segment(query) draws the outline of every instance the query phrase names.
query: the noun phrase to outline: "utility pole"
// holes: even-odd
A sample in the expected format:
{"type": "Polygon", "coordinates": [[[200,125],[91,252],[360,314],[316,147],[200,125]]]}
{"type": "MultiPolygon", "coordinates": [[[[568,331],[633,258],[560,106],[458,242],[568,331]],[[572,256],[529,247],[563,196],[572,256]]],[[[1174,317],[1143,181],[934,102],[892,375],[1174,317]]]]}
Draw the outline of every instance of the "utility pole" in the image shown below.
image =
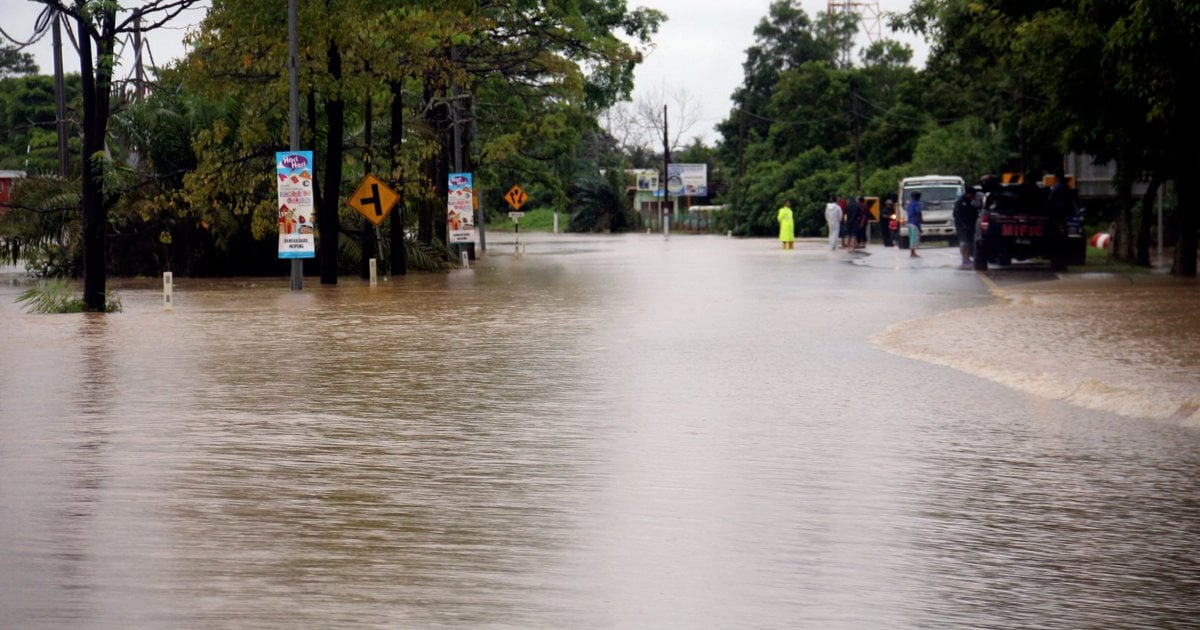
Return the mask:
{"type": "MultiPolygon", "coordinates": [[[[288,66],[289,70],[289,143],[291,151],[297,151],[300,147],[299,118],[299,94],[297,40],[297,0],[288,0],[289,48],[288,66]]],[[[303,288],[303,263],[301,259],[291,259],[291,290],[300,292],[303,288]]]]}
{"type": "Polygon", "coordinates": [[[64,82],[63,72],[62,43],[60,17],[59,11],[53,9],[52,26],[54,77],[54,82],[56,105],[56,121],[57,135],[58,173],[60,177],[66,178],[69,170],[69,160],[64,82]]]}
{"type": "Polygon", "coordinates": [[[145,75],[142,51],[144,43],[142,37],[141,18],[140,16],[135,19],[134,41],[135,73],[135,100],[139,102],[143,100],[145,95],[145,75]]]}
{"type": "Polygon", "coordinates": [[[663,188],[664,195],[663,210],[663,228],[664,238],[669,237],[671,209],[669,186],[669,169],[670,157],[669,142],[668,119],[668,107],[664,103],[663,110],[663,133],[664,155],[663,188]]]}
{"type": "Polygon", "coordinates": [[[861,181],[861,157],[860,144],[861,130],[861,119],[860,100],[858,94],[858,87],[851,78],[851,110],[850,114],[851,118],[851,126],[853,137],[855,164],[855,192],[856,196],[860,194],[862,190],[861,181]]]}

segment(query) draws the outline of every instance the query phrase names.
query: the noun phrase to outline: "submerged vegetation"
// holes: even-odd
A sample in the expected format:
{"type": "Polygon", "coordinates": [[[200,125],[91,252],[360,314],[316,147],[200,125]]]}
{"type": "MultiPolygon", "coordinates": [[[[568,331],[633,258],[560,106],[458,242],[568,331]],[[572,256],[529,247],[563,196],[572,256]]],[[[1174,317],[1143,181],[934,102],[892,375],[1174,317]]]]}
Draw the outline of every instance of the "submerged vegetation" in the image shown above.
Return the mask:
{"type": "MultiPolygon", "coordinates": [[[[86,309],[81,295],[74,292],[66,278],[55,278],[53,279],[40,281],[20,295],[16,301],[24,304],[27,311],[33,313],[80,313],[86,309]]],[[[106,295],[105,312],[118,312],[123,310],[119,296],[111,292],[106,295]]]]}

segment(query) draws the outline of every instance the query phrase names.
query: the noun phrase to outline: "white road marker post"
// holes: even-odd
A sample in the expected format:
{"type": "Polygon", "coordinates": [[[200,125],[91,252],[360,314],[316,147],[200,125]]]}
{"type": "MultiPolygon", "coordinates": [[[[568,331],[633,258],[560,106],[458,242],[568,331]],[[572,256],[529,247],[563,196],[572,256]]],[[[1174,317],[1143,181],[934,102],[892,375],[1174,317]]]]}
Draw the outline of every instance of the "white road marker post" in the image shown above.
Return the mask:
{"type": "Polygon", "coordinates": [[[165,311],[173,311],[173,272],[163,272],[163,303],[165,311]]]}

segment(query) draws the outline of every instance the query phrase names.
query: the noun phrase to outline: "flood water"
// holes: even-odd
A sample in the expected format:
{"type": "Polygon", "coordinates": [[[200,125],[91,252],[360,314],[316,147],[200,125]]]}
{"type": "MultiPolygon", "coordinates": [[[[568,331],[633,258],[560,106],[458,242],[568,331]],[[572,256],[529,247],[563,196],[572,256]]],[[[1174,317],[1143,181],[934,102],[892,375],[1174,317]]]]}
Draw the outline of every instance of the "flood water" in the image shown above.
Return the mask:
{"type": "Polygon", "coordinates": [[[885,251],[852,257],[806,242],[785,253],[773,241],[641,234],[609,237],[530,235],[525,257],[514,256],[511,236],[489,235],[490,251],[470,270],[387,279],[372,289],[356,277],[291,293],[287,278],[222,280],[176,278],[174,310],[164,312],[159,280],[110,281],[125,309],[111,315],[34,315],[13,301],[27,285],[7,275],[0,293],[0,626],[18,628],[1148,628],[1200,627],[1200,430],[1192,406],[1200,376],[1196,287],[1148,282],[1125,290],[1083,279],[1010,283],[1000,297],[973,272],[957,271],[934,251],[916,265],[885,251]],[[1134,335],[1135,297],[1162,320],[1134,335]],[[1116,312],[1099,312],[1094,304],[1115,298],[1116,312]],[[1112,342],[1079,344],[1092,333],[1112,342]],[[1030,334],[1013,338],[1006,321],[1030,334]]]}

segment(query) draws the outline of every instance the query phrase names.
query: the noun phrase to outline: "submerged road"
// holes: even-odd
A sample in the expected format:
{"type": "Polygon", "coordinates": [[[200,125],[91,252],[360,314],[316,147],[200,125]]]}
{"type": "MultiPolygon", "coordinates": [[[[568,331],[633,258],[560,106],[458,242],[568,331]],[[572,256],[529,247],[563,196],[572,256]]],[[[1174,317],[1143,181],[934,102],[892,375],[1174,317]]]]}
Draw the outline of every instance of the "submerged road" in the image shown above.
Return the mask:
{"type": "Polygon", "coordinates": [[[1111,278],[987,275],[954,269],[953,252],[930,249],[918,265],[882,248],[864,255],[826,252],[815,240],[783,252],[771,241],[676,235],[577,236],[522,235],[527,254],[516,257],[511,236],[489,234],[490,251],[470,270],[389,279],[372,288],[354,278],[293,294],[286,279],[176,280],[174,311],[164,312],[157,280],[113,282],[126,311],[109,315],[28,315],[14,301],[26,281],[0,277],[0,620],[17,628],[496,628],[964,628],[1193,627],[1200,613],[1200,429],[1195,416],[1196,287],[1147,276],[1121,290],[1111,278]],[[1116,339],[1109,316],[1146,319],[1142,307],[1165,322],[1116,339]],[[1095,304],[1116,293],[1115,311],[1097,314],[1095,304]],[[1091,349],[1088,334],[1112,339],[1091,349]]]}

